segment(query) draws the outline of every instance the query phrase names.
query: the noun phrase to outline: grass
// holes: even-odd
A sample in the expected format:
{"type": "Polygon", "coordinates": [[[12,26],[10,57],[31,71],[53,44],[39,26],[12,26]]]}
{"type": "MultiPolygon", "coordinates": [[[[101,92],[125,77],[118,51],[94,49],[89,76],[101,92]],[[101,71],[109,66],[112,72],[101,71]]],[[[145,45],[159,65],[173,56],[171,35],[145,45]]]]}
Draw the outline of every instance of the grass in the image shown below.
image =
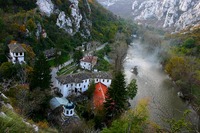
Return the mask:
{"type": "Polygon", "coordinates": [[[58,76],[66,74],[69,74],[73,72],[77,69],[77,65],[76,67],[75,64],[71,64],[69,65],[64,67],[57,72],[57,74],[58,76]]]}
{"type": "Polygon", "coordinates": [[[21,117],[9,109],[4,106],[3,105],[2,111],[7,115],[4,117],[0,117],[0,131],[5,132],[12,132],[10,133],[17,132],[15,133],[20,132],[25,132],[23,133],[27,132],[31,133],[35,131],[34,130],[33,128],[29,126],[24,123],[22,117],[21,117]]]}
{"type": "Polygon", "coordinates": [[[70,56],[68,54],[64,55],[63,56],[63,52],[60,57],[59,55],[59,59],[54,58],[48,61],[48,62],[51,68],[52,67],[56,66],[56,60],[59,60],[59,64],[62,64],[68,61],[69,59],[70,61],[70,56]]]}
{"type": "Polygon", "coordinates": [[[96,67],[98,70],[99,71],[109,71],[111,67],[110,63],[104,59],[100,59],[99,61],[98,59],[98,63],[96,67]]]}

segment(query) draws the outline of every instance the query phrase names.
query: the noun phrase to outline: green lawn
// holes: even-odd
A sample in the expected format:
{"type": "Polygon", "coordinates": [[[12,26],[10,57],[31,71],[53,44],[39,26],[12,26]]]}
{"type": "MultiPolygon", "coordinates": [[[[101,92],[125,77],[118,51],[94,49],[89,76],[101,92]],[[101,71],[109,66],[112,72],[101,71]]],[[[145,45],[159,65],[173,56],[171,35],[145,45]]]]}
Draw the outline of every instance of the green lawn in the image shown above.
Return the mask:
{"type": "Polygon", "coordinates": [[[57,72],[57,74],[58,76],[72,73],[73,72],[77,69],[77,66],[73,65],[75,64],[71,64],[69,65],[64,67],[57,72]]]}
{"type": "Polygon", "coordinates": [[[48,61],[50,66],[52,67],[56,66],[56,61],[60,60],[59,61],[59,64],[62,64],[69,60],[70,60],[70,56],[67,54],[62,54],[62,55],[57,58],[58,59],[54,58],[48,61]]]}

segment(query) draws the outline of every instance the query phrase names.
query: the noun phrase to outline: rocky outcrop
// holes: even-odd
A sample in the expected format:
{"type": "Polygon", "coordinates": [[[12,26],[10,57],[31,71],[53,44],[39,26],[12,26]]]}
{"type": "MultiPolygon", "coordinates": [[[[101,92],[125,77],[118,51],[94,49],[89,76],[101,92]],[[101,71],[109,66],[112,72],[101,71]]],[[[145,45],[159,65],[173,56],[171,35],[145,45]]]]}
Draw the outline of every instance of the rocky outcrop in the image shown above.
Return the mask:
{"type": "Polygon", "coordinates": [[[54,9],[54,5],[51,0],[37,0],[36,4],[37,4],[40,11],[46,15],[49,16],[53,13],[54,9]]]}
{"type": "Polygon", "coordinates": [[[56,25],[60,28],[65,30],[68,34],[72,36],[79,32],[82,37],[86,38],[90,37],[90,29],[91,23],[85,14],[86,11],[89,15],[91,12],[90,6],[89,5],[88,0],[84,0],[83,2],[85,7],[85,11],[79,9],[79,0],[69,0],[70,4],[68,8],[68,12],[60,10],[58,6],[54,5],[51,0],[37,0],[37,4],[40,11],[42,13],[49,17],[52,14],[58,14],[56,25]]]}
{"type": "Polygon", "coordinates": [[[149,21],[164,28],[173,28],[175,27],[177,31],[178,30],[186,28],[187,26],[195,24],[200,22],[200,0],[152,0],[143,0],[145,1],[138,0],[134,0],[133,3],[132,8],[132,12],[135,20],[139,22],[144,22],[149,23],[149,21]]]}
{"type": "Polygon", "coordinates": [[[176,31],[195,25],[200,22],[200,0],[98,0],[100,3],[115,13],[121,15],[126,13],[128,15],[126,16],[121,16],[129,19],[132,15],[132,17],[135,21],[144,25],[145,24],[151,25],[157,27],[165,28],[168,29],[172,29],[176,31]],[[123,13],[118,13],[120,12],[125,12],[123,13]]]}

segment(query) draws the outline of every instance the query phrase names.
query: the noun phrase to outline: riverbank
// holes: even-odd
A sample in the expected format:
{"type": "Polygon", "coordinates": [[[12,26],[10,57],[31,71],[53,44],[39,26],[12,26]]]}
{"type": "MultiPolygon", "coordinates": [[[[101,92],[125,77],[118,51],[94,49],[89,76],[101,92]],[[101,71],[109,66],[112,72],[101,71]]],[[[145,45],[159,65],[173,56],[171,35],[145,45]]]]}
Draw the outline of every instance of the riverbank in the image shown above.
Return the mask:
{"type": "Polygon", "coordinates": [[[178,119],[181,118],[185,110],[191,110],[191,112],[190,116],[193,120],[191,122],[195,125],[197,125],[198,121],[198,116],[192,108],[181,100],[177,95],[177,90],[168,76],[163,70],[159,60],[159,56],[157,55],[155,51],[154,54],[150,54],[147,52],[144,43],[143,45],[139,40],[133,42],[131,46],[130,45],[128,51],[124,65],[124,69],[126,77],[127,83],[129,83],[134,77],[137,81],[138,88],[138,92],[135,98],[135,99],[130,101],[132,109],[133,108],[134,108],[137,102],[141,99],[148,98],[150,102],[149,101],[150,120],[157,123],[162,127],[168,127],[168,124],[165,122],[161,120],[163,119],[167,119],[174,118],[178,119]],[[137,76],[131,72],[131,69],[135,66],[137,66],[138,72],[137,76]]]}

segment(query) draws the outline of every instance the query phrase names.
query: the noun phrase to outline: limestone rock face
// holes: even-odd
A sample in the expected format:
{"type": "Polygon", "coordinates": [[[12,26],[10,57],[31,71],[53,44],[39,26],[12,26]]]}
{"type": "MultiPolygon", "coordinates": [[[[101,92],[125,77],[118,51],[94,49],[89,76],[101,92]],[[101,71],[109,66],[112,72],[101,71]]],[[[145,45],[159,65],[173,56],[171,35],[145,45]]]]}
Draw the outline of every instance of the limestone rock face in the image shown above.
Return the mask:
{"type": "Polygon", "coordinates": [[[54,7],[54,5],[51,0],[37,0],[36,4],[38,5],[40,11],[48,16],[49,16],[53,13],[54,7]]]}
{"type": "Polygon", "coordinates": [[[138,0],[134,0],[133,2],[132,9],[133,16],[134,16],[136,21],[147,21],[153,18],[164,28],[171,27],[175,27],[177,31],[178,30],[186,28],[187,26],[199,23],[200,17],[200,0],[143,0],[145,1],[138,0]]]}
{"type": "Polygon", "coordinates": [[[176,31],[186,28],[189,26],[192,26],[197,24],[200,23],[200,0],[98,0],[99,2],[109,9],[115,11],[119,10],[117,13],[120,14],[119,11],[124,12],[127,8],[126,14],[128,12],[129,13],[130,12],[131,16],[129,15],[127,15],[129,18],[132,17],[135,21],[142,24],[146,24],[158,27],[158,26],[164,28],[168,28],[172,29],[176,31]],[[132,5],[126,3],[130,3],[131,1],[132,5]],[[127,11],[131,8],[131,11],[127,11]],[[120,8],[118,6],[120,3],[120,8]],[[124,9],[122,10],[119,9],[122,8],[124,9]]]}
{"type": "MultiPolygon", "coordinates": [[[[38,9],[39,9],[41,13],[48,17],[49,17],[53,14],[59,15],[57,17],[57,21],[55,22],[58,27],[59,28],[64,29],[68,34],[72,36],[79,32],[82,37],[86,38],[90,37],[90,29],[91,23],[90,21],[85,14],[86,14],[84,11],[80,11],[79,6],[79,0],[69,0],[69,3],[68,12],[64,11],[58,8],[60,7],[56,5],[50,0],[37,0],[36,4],[38,5],[38,9]]],[[[89,5],[88,0],[85,0],[83,1],[86,6],[86,8],[87,14],[90,14],[91,12],[90,6],[89,5]]]]}

